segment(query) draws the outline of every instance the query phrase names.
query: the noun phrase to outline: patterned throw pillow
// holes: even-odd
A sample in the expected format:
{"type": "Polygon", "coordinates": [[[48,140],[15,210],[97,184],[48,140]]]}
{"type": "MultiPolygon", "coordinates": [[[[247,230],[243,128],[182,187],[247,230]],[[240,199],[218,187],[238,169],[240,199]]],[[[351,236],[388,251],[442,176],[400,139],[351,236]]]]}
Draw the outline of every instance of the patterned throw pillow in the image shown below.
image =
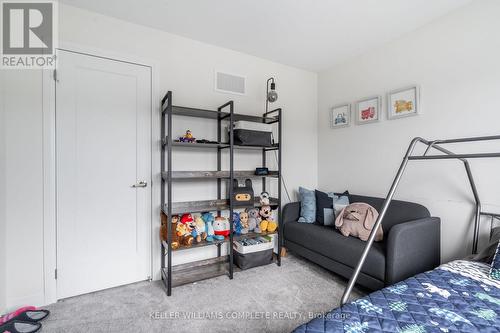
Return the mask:
{"type": "Polygon", "coordinates": [[[299,187],[299,197],[301,204],[301,208],[300,217],[298,222],[309,223],[314,223],[316,218],[316,204],[315,191],[306,189],[302,187],[299,187]]]}
{"type": "Polygon", "coordinates": [[[490,273],[490,277],[496,280],[500,280],[500,241],[497,246],[496,252],[492,262],[491,265],[490,273]]]}

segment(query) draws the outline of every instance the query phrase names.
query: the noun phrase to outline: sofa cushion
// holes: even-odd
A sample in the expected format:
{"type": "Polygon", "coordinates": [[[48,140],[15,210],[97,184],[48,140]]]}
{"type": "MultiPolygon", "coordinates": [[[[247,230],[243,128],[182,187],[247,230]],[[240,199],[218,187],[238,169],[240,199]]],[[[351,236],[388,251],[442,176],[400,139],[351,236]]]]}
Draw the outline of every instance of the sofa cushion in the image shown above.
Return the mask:
{"type": "MultiPolygon", "coordinates": [[[[353,268],[354,269],[358,262],[365,247],[366,243],[357,238],[343,236],[334,228],[313,224],[307,224],[295,222],[289,222],[284,225],[284,237],[287,241],[291,241],[331,259],[337,261],[353,268]]],[[[384,282],[385,276],[385,252],[383,243],[374,242],[363,267],[362,272],[384,282]]]]}
{"type": "MultiPolygon", "coordinates": [[[[415,220],[423,218],[430,217],[430,214],[427,208],[419,204],[415,203],[397,200],[392,200],[387,212],[382,222],[384,233],[388,234],[389,231],[394,225],[412,220],[415,220]]],[[[363,202],[372,206],[380,213],[380,211],[385,199],[365,196],[351,195],[350,197],[351,203],[356,202],[363,202]]]]}
{"type": "Polygon", "coordinates": [[[316,201],[315,194],[314,190],[309,190],[303,187],[299,187],[299,194],[301,206],[300,213],[300,217],[297,222],[308,223],[314,223],[316,219],[316,201]]]}

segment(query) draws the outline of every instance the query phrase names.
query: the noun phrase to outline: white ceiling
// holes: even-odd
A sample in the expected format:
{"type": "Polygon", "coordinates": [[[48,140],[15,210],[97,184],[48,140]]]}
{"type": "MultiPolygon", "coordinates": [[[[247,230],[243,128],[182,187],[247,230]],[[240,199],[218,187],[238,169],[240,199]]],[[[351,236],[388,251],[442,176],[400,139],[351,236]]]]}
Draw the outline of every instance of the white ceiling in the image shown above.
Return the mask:
{"type": "Polygon", "coordinates": [[[235,50],[289,65],[313,71],[318,71],[326,69],[353,56],[366,52],[371,47],[385,43],[417,28],[471,1],[472,0],[139,0],[61,0],[61,2],[90,10],[132,22],[159,29],[207,43],[235,50]]]}

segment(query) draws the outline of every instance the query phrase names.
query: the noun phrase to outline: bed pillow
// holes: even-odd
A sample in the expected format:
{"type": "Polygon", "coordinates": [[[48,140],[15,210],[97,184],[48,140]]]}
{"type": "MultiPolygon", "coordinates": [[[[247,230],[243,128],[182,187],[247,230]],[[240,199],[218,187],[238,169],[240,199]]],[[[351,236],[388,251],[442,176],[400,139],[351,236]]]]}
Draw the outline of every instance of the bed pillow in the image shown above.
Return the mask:
{"type": "Polygon", "coordinates": [[[341,210],[349,205],[351,202],[348,192],[347,191],[341,194],[335,194],[333,197],[333,204],[334,212],[335,216],[338,216],[341,210]]]}
{"type": "Polygon", "coordinates": [[[327,225],[333,226],[335,218],[333,207],[333,193],[327,193],[316,190],[315,189],[316,209],[316,223],[322,225],[327,225]]]}
{"type": "Polygon", "coordinates": [[[491,265],[494,256],[497,248],[498,243],[500,240],[500,227],[496,227],[492,229],[489,243],[482,251],[475,255],[471,256],[471,260],[475,261],[484,262],[490,265],[491,265]]]}
{"type": "Polygon", "coordinates": [[[304,223],[314,223],[316,219],[316,202],[315,193],[313,190],[309,190],[299,186],[299,199],[301,204],[301,208],[300,217],[298,221],[304,223]]]}
{"type": "Polygon", "coordinates": [[[499,242],[496,250],[495,255],[491,264],[490,273],[490,277],[496,280],[500,280],[500,242],[499,242]]]}

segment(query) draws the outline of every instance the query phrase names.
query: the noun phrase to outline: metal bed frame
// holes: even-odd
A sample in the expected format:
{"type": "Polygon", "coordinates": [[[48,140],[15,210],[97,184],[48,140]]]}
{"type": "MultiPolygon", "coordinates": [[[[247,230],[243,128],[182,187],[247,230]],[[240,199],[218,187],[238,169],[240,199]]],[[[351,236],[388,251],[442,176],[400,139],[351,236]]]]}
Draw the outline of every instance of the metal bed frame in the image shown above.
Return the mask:
{"type": "Polygon", "coordinates": [[[500,219],[500,214],[483,212],[481,210],[481,203],[473,177],[468,159],[479,158],[500,158],[500,152],[486,153],[460,154],[456,154],[449,150],[442,147],[441,145],[448,144],[473,142],[484,141],[493,141],[500,140],[500,135],[489,136],[430,141],[419,137],[414,138],[411,142],[396,175],[373,228],[368,239],[366,246],[343,294],[340,306],[348,302],[351,293],[366,259],[369,251],[374,241],[376,231],[382,222],[409,161],[418,160],[437,160],[456,159],[462,161],[471,187],[475,202],[475,213],[473,237],[472,253],[476,255],[479,235],[479,225],[481,216],[490,216],[492,219],[492,224],[494,219],[500,219]],[[419,143],[426,145],[427,147],[425,151],[422,155],[412,155],[415,147],[419,143]],[[432,155],[427,155],[432,148],[444,154],[432,155]]]}

